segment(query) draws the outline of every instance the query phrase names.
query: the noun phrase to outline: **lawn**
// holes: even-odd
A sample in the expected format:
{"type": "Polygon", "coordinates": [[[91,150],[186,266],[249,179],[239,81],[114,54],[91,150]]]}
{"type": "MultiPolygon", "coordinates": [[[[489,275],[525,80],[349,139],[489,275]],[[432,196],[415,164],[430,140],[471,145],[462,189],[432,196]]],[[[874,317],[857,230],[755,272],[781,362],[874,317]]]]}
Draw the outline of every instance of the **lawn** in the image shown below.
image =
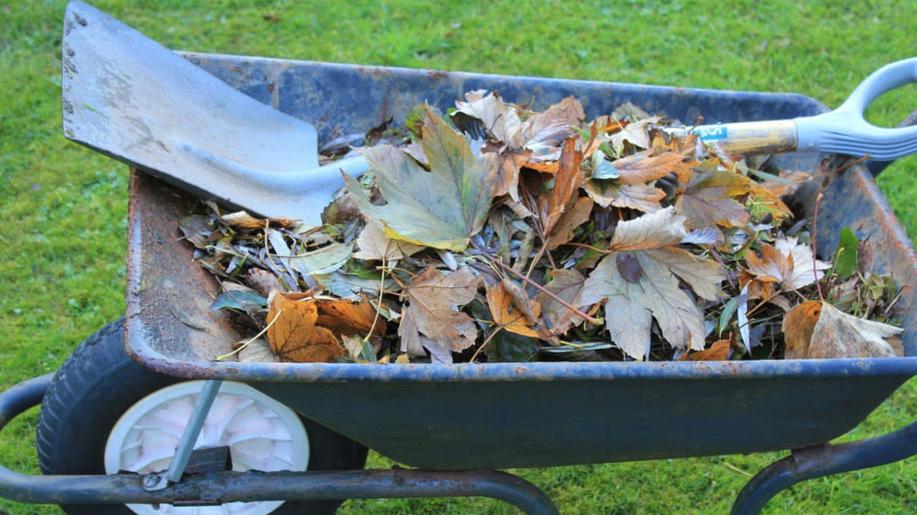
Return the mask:
{"type": "MultiPolygon", "coordinates": [[[[729,1],[711,2],[537,2],[519,1],[463,3],[397,0],[369,2],[220,2],[100,0],[97,5],[176,49],[385,65],[742,90],[800,92],[836,107],[863,77],[883,64],[917,54],[917,4],[911,1],[859,2],[729,1]]],[[[63,1],[0,2],[0,162],[0,335],[0,388],[56,369],[83,337],[124,313],[127,167],[65,141],[60,131],[60,44],[63,1]]],[[[723,513],[747,478],[779,454],[569,467],[518,472],[548,491],[566,513],[723,513]]],[[[888,466],[805,483],[777,497],[767,508],[771,513],[917,513],[917,459],[888,466]]],[[[917,157],[895,162],[878,181],[911,237],[917,236],[917,157]]],[[[509,511],[502,505],[485,500],[347,502],[344,513],[484,513],[509,511]]],[[[869,437],[897,428],[917,418],[917,380],[910,381],[845,439],[869,437]]],[[[36,411],[12,424],[0,437],[0,462],[25,473],[38,471],[33,444],[36,411]]],[[[882,98],[868,115],[878,124],[893,125],[917,106],[917,87],[911,86],[882,98]]],[[[0,500],[0,510],[15,514],[57,512],[55,507],[18,505],[0,500]]],[[[386,459],[371,454],[371,466],[389,466],[386,459]]]]}

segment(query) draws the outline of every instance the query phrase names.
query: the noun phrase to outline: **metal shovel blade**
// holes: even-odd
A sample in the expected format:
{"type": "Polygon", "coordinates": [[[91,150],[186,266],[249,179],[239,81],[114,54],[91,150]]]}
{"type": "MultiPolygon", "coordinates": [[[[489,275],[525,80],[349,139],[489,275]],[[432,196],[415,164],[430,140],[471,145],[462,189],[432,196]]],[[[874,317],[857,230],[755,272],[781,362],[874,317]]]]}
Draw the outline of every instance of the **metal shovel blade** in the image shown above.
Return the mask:
{"type": "Polygon", "coordinates": [[[317,136],[314,127],[248,97],[139,32],[83,2],[73,1],[66,7],[62,50],[63,128],[67,138],[134,165],[193,192],[247,209],[260,215],[292,217],[319,224],[320,207],[328,203],[330,194],[342,184],[338,170],[326,170],[322,177],[310,176],[306,187],[295,187],[305,172],[317,167],[317,136]]]}

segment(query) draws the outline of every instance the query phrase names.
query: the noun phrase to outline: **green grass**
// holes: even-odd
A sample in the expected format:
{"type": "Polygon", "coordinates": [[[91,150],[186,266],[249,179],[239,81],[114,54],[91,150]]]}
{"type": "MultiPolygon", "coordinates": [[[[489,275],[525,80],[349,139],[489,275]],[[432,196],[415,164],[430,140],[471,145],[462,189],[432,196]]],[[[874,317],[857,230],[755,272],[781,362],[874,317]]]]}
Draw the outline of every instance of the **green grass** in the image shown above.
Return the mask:
{"type": "MultiPolygon", "coordinates": [[[[917,54],[917,4],[906,0],[881,2],[702,2],[614,2],[479,2],[474,4],[396,1],[354,3],[213,1],[98,1],[100,6],[171,47],[205,51],[332,61],[685,86],[804,93],[836,107],[865,75],[885,63],[917,54]]],[[[63,2],[0,0],[0,235],[0,388],[55,369],[84,337],[123,312],[127,167],[65,141],[60,132],[59,45],[63,2]]],[[[571,513],[723,513],[749,475],[779,456],[774,454],[556,468],[520,472],[553,495],[562,510],[571,513]]],[[[888,466],[805,483],[777,497],[768,507],[769,513],[912,513],[917,511],[917,459],[888,466]]],[[[896,162],[878,182],[912,238],[917,235],[917,160],[913,157],[896,162]]],[[[501,504],[484,500],[348,501],[344,512],[409,513],[507,512],[501,504]]],[[[876,436],[914,420],[917,413],[917,380],[910,381],[847,438],[876,436]]],[[[14,422],[0,437],[0,462],[18,471],[37,471],[33,447],[35,412],[14,422]]],[[[917,88],[911,86],[882,98],[868,115],[879,124],[893,125],[917,106],[917,88]]],[[[52,507],[33,507],[1,501],[0,510],[16,514],[56,512],[52,507]]],[[[387,466],[389,462],[373,454],[372,466],[387,466]]]]}

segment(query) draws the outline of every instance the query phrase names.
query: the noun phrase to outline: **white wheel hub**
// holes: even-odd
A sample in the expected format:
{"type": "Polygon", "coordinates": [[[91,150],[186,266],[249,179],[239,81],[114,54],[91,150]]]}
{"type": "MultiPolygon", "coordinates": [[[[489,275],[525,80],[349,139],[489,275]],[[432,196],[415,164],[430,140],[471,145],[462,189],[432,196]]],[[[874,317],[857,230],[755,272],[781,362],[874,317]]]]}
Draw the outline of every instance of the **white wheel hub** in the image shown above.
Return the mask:
{"type": "MultiPolygon", "coordinates": [[[[309,459],[308,435],[299,417],[289,408],[266,395],[244,384],[223,381],[194,449],[229,446],[233,471],[257,470],[266,472],[283,470],[302,471],[307,470],[309,459]]],[[[132,406],[116,423],[109,436],[105,449],[105,468],[107,475],[127,471],[144,474],[164,471],[168,468],[181,435],[188,421],[204,382],[193,381],[178,384],[155,391],[132,406]]],[[[279,507],[284,501],[238,502],[218,506],[180,507],[161,505],[156,509],[151,505],[127,505],[131,510],[141,515],[184,514],[206,515],[215,514],[250,515],[265,515],[279,507]]]]}

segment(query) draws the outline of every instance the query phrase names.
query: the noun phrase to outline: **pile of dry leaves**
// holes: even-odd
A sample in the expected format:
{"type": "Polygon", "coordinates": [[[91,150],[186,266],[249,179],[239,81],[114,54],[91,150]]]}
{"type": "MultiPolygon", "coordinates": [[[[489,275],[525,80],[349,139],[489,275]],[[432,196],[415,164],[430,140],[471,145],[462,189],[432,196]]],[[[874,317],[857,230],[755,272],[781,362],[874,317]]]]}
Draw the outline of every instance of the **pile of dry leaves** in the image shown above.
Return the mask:
{"type": "Polygon", "coordinates": [[[414,109],[402,130],[375,131],[373,143],[359,150],[370,163],[370,173],[359,179],[346,177],[346,187],[323,212],[323,227],[304,226],[295,221],[258,219],[243,212],[225,213],[209,202],[209,213],[188,216],[180,226],[188,241],[197,247],[196,259],[222,281],[223,290],[212,309],[227,310],[252,336],[223,359],[311,362],[478,362],[546,360],[717,360],[755,358],[804,358],[902,355],[898,328],[886,323],[897,292],[890,277],[860,273],[855,234],[846,228],[832,263],[815,258],[805,221],[796,221],[783,199],[810,177],[802,172],[757,170],[741,159],[687,137],[669,136],[664,121],[629,106],[586,123],[580,103],[571,97],[538,114],[505,102],[496,93],[471,92],[445,117],[425,105],[414,109]]]}

